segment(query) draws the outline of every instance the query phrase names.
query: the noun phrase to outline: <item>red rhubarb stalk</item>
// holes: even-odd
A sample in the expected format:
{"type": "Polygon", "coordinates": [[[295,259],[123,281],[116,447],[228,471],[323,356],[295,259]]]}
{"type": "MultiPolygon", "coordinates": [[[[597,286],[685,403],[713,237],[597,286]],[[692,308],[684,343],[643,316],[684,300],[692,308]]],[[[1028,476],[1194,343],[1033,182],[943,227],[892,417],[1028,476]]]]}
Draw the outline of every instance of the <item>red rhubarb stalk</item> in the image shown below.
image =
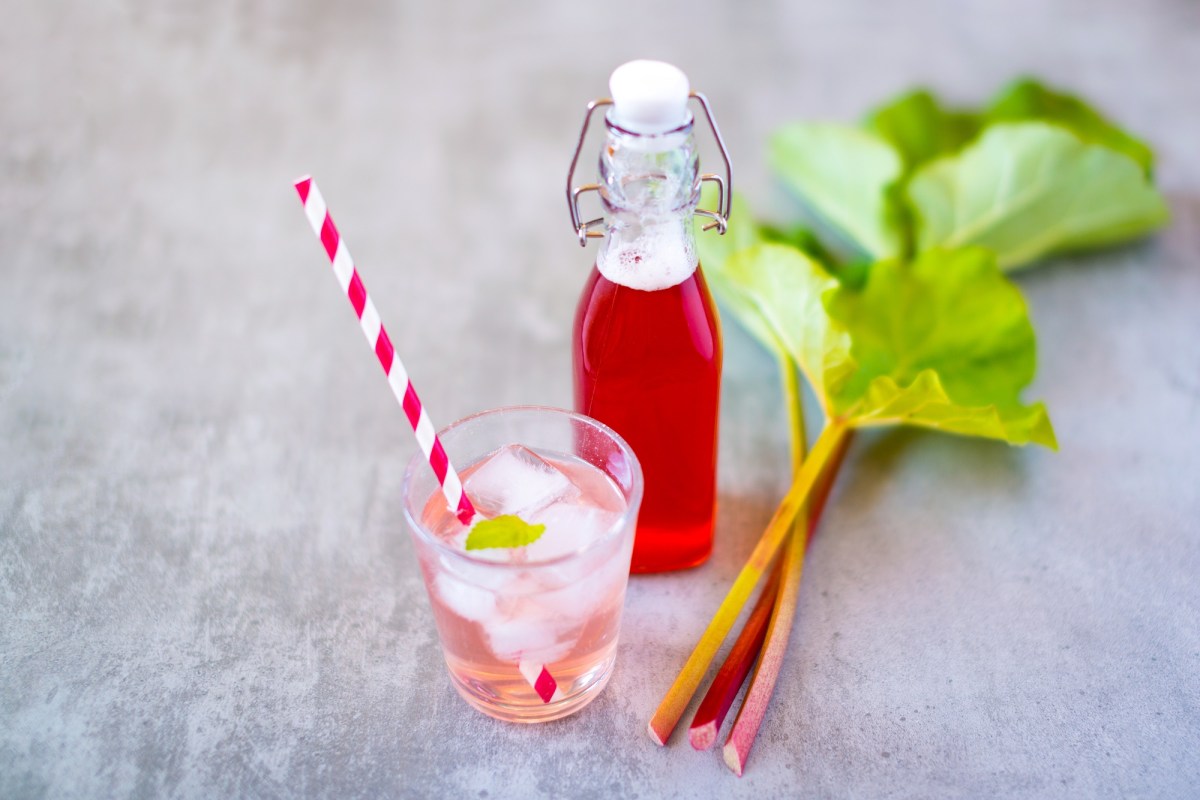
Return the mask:
{"type": "Polygon", "coordinates": [[[699,641],[657,709],[648,726],[648,732],[656,743],[664,745],[670,736],[703,678],[708,667],[767,567],[789,534],[798,513],[804,506],[813,487],[825,466],[849,432],[845,422],[834,420],[828,424],[816,441],[810,458],[801,465],[790,488],[781,502],[758,543],[699,641]]]}
{"type": "Polygon", "coordinates": [[[732,771],[741,776],[770,701],[786,651],[794,619],[806,550],[812,534],[816,528],[850,440],[849,434],[841,440],[828,468],[821,477],[806,525],[797,525],[789,540],[782,567],[783,572],[778,595],[772,612],[764,646],[745,698],[723,750],[725,762],[732,771]]]}
{"type": "MultiPolygon", "coordinates": [[[[754,609],[712,683],[694,717],[689,732],[689,740],[694,748],[702,750],[711,747],[738,692],[754,663],[758,659],[777,598],[785,559],[780,558],[771,574],[771,583],[763,590],[754,609]]],[[[797,369],[791,358],[781,353],[779,368],[790,427],[791,460],[794,474],[803,462],[806,438],[797,369]]],[[[805,514],[801,511],[793,525],[793,530],[800,527],[805,514]]],[[[818,504],[824,502],[822,497],[815,500],[818,504]]]]}
{"type": "Polygon", "coordinates": [[[696,750],[706,750],[714,744],[720,728],[736,696],[761,649],[776,600],[782,567],[781,560],[773,570],[739,636],[714,679],[695,714],[688,733],[689,742],[696,750]]]}

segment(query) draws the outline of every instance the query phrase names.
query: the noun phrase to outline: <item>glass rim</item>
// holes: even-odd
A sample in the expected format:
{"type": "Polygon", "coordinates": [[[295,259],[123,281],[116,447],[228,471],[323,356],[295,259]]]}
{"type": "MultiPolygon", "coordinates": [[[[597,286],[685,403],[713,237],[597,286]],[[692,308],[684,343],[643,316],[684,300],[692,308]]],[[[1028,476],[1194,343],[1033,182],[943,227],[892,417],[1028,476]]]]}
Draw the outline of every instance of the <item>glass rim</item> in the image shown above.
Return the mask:
{"type": "MultiPolygon", "coordinates": [[[[531,562],[511,563],[494,561],[451,546],[435,535],[422,523],[412,507],[412,485],[418,471],[423,468],[431,470],[427,457],[419,449],[410,459],[405,469],[401,490],[404,518],[411,530],[437,551],[458,560],[481,566],[506,570],[528,570],[563,564],[582,557],[614,539],[628,525],[636,525],[636,519],[630,521],[630,515],[639,509],[644,491],[644,478],[639,460],[630,445],[612,428],[584,414],[552,406],[536,405],[516,405],[498,407],[477,412],[455,421],[437,431],[439,440],[463,426],[484,418],[515,412],[546,413],[586,425],[611,439],[626,458],[631,467],[631,486],[625,509],[607,530],[582,548],[548,559],[531,562]]],[[[626,490],[618,486],[623,496],[626,490]]]]}

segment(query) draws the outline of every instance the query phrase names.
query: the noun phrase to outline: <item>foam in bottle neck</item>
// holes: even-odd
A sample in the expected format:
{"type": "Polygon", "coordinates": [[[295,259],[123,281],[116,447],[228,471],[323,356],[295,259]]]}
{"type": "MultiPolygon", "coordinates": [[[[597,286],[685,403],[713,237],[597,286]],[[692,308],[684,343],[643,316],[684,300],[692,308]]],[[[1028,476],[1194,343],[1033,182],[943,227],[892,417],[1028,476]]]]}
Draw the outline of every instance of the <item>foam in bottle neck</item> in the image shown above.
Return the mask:
{"type": "Polygon", "coordinates": [[[670,288],[688,279],[696,270],[698,263],[692,238],[686,228],[689,222],[676,218],[664,222],[643,224],[636,235],[628,236],[619,231],[612,232],[600,250],[597,259],[597,268],[603,277],[616,284],[641,291],[655,291],[670,288]]]}

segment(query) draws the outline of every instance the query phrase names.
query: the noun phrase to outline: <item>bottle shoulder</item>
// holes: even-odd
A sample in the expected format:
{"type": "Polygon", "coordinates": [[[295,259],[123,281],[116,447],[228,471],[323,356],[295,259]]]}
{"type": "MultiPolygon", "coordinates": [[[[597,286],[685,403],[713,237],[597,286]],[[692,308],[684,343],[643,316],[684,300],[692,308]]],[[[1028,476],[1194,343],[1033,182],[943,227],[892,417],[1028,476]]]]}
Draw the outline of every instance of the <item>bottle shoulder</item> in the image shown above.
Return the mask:
{"type": "Polygon", "coordinates": [[[651,291],[635,289],[615,283],[593,268],[578,302],[575,323],[576,346],[588,351],[601,350],[607,353],[622,351],[631,357],[696,358],[708,363],[721,355],[721,337],[718,313],[702,273],[698,270],[674,286],[651,291]]]}
{"type": "Polygon", "coordinates": [[[699,264],[687,275],[669,285],[651,289],[612,280],[598,264],[594,262],[584,286],[581,301],[596,296],[603,296],[611,302],[618,299],[623,303],[646,306],[679,304],[698,301],[715,309],[715,302],[699,264]]]}

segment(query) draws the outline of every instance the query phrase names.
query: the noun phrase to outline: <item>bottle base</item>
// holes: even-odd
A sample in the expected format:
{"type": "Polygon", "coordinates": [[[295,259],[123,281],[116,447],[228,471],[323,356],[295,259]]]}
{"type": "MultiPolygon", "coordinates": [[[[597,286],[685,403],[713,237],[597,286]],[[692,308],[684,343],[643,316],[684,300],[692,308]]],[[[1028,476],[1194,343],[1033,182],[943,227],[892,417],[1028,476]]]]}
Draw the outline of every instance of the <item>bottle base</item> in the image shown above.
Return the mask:
{"type": "Polygon", "coordinates": [[[696,567],[706,563],[711,554],[711,550],[691,560],[662,564],[658,563],[640,564],[632,561],[630,570],[631,574],[649,574],[680,571],[696,567]]]}
{"type": "Polygon", "coordinates": [[[684,527],[660,528],[640,524],[636,532],[630,570],[633,574],[643,574],[676,571],[696,567],[706,562],[711,555],[713,544],[713,522],[707,521],[703,524],[684,527]]]}

